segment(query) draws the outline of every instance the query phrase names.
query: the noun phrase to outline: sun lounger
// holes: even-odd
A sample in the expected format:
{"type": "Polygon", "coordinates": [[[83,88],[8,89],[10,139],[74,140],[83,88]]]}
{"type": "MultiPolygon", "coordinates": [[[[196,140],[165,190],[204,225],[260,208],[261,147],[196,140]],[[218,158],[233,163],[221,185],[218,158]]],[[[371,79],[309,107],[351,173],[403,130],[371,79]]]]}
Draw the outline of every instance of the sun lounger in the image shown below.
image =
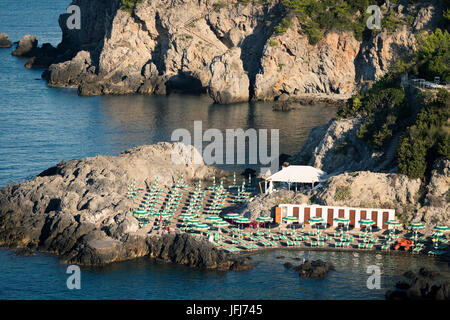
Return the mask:
{"type": "Polygon", "coordinates": [[[358,246],[359,249],[364,249],[365,247],[365,243],[359,243],[358,246]]]}
{"type": "Polygon", "coordinates": [[[371,243],[367,243],[365,247],[367,249],[372,249],[373,248],[373,244],[371,243]]]}
{"type": "Polygon", "coordinates": [[[288,246],[293,246],[294,245],[293,241],[291,241],[287,240],[289,241],[285,241],[287,247],[288,246]]]}
{"type": "Polygon", "coordinates": [[[342,247],[345,247],[346,248],[350,246],[350,242],[344,242],[343,244],[342,242],[342,247]]]}
{"type": "Polygon", "coordinates": [[[318,246],[323,247],[325,245],[324,242],[325,241],[318,241],[318,246]]]}
{"type": "Polygon", "coordinates": [[[294,241],[295,246],[300,246],[301,244],[301,242],[299,241],[294,241]]]}
{"type": "Polygon", "coordinates": [[[411,251],[415,254],[416,254],[420,253],[423,249],[423,247],[416,247],[411,251]]]}
{"type": "Polygon", "coordinates": [[[311,241],[310,244],[311,247],[317,246],[317,242],[315,241],[311,241]]]}

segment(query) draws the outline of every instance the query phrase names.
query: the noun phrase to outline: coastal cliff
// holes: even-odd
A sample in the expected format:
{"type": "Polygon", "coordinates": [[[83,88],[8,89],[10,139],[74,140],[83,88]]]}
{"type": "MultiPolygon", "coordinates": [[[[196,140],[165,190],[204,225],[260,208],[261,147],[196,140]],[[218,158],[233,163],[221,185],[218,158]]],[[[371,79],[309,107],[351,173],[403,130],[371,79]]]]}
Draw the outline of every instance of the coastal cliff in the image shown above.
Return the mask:
{"type": "Polygon", "coordinates": [[[317,43],[311,44],[298,19],[282,1],[259,3],[249,3],[236,1],[180,0],[170,2],[162,0],[137,2],[134,8],[125,11],[120,0],[73,0],[72,4],[81,7],[81,29],[68,29],[66,24],[69,14],[61,15],[59,21],[63,35],[58,51],[45,74],[49,85],[77,87],[81,95],[124,94],[136,93],[147,94],[167,94],[174,91],[203,93],[208,92],[217,103],[229,103],[252,100],[300,100],[311,97],[345,99],[367,83],[381,77],[400,56],[415,49],[416,42],[414,34],[433,27],[440,10],[433,1],[422,6],[414,4],[406,6],[398,5],[390,11],[399,17],[411,16],[406,25],[395,26],[395,31],[385,29],[365,39],[357,40],[351,31],[327,31],[317,43]],[[289,27],[279,28],[289,18],[289,27]]]}
{"type": "Polygon", "coordinates": [[[210,242],[193,239],[188,235],[157,233],[152,235],[140,231],[138,221],[132,214],[137,205],[133,200],[126,196],[131,181],[135,179],[137,185],[150,185],[157,176],[160,186],[171,186],[183,174],[185,181],[208,178],[214,174],[221,174],[220,170],[201,164],[188,166],[171,164],[171,155],[175,145],[168,143],[160,143],[155,145],[138,147],[126,151],[116,157],[110,156],[99,156],[62,162],[48,169],[29,181],[9,186],[0,190],[0,246],[11,248],[26,248],[55,254],[62,257],[65,262],[86,265],[99,265],[146,256],[195,267],[222,269],[241,269],[250,267],[248,261],[233,257],[215,248],[210,242]]]}

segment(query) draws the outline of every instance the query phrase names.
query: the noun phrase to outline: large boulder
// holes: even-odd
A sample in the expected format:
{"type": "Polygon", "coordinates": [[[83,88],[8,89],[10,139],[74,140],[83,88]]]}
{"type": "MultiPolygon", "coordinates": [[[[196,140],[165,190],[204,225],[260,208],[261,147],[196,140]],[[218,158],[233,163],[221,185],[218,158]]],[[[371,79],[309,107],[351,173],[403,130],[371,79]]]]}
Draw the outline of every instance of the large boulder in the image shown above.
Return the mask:
{"type": "Polygon", "coordinates": [[[12,52],[12,55],[22,57],[33,57],[36,53],[38,42],[35,35],[25,35],[19,42],[17,45],[16,49],[12,52]]]}
{"type": "Polygon", "coordinates": [[[221,104],[226,104],[240,102],[244,102],[249,100],[249,88],[250,82],[247,74],[243,67],[243,63],[241,59],[241,48],[236,47],[229,50],[222,55],[213,59],[210,67],[211,73],[211,79],[209,83],[208,92],[215,102],[221,104]]]}
{"type": "Polygon", "coordinates": [[[328,274],[329,270],[335,270],[333,263],[323,261],[319,259],[311,262],[307,260],[297,267],[294,268],[294,271],[298,271],[300,277],[305,278],[320,279],[324,279],[328,274]]]}
{"type": "Polygon", "coordinates": [[[0,48],[10,48],[12,46],[12,42],[9,40],[8,39],[8,35],[5,33],[0,33],[0,48]]]}

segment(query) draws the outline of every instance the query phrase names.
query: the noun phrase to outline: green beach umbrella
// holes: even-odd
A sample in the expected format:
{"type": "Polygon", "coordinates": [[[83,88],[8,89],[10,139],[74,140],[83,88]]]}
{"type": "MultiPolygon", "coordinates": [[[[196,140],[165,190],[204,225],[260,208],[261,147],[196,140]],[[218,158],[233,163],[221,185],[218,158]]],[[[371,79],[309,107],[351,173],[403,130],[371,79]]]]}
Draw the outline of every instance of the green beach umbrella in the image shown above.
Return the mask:
{"type": "Polygon", "coordinates": [[[438,225],[436,226],[432,229],[439,231],[446,231],[450,230],[450,227],[449,227],[445,225],[438,225]]]}
{"type": "Polygon", "coordinates": [[[401,226],[401,222],[400,222],[396,220],[389,220],[384,222],[386,223],[384,224],[390,225],[395,227],[400,226],[401,226]]]}
{"type": "Polygon", "coordinates": [[[223,221],[221,220],[223,219],[218,216],[209,216],[205,218],[205,220],[210,221],[223,221]]]}
{"type": "Polygon", "coordinates": [[[191,218],[195,217],[195,214],[191,213],[183,213],[178,216],[180,218],[191,218]]]}
{"type": "Polygon", "coordinates": [[[319,223],[323,222],[323,218],[319,217],[311,217],[313,218],[309,218],[308,221],[308,222],[313,223],[319,223]]]}
{"type": "Polygon", "coordinates": [[[240,214],[236,213],[229,213],[227,214],[226,214],[223,216],[227,219],[234,219],[240,217],[240,214]]]}
{"type": "Polygon", "coordinates": [[[412,223],[407,227],[414,229],[418,229],[423,228],[425,227],[423,223],[417,222],[413,223],[412,223]]]}
{"type": "Polygon", "coordinates": [[[194,224],[193,227],[194,229],[202,231],[210,229],[209,228],[209,226],[205,224],[201,223],[196,223],[198,224],[194,224]]]}
{"type": "Polygon", "coordinates": [[[417,234],[417,230],[425,227],[426,226],[422,223],[418,222],[413,222],[415,223],[411,223],[408,227],[414,230],[414,239],[415,239],[417,234]]]}
{"type": "MultiPolygon", "coordinates": [[[[261,223],[268,222],[273,222],[273,218],[268,216],[260,216],[256,218],[257,223],[258,222],[263,222],[261,223]]],[[[258,227],[259,229],[259,225],[258,223],[258,227]]],[[[269,228],[270,230],[270,226],[269,224],[269,228]]]]}
{"type": "Polygon", "coordinates": [[[214,221],[213,224],[214,226],[221,227],[225,227],[229,226],[229,223],[225,221],[221,220],[219,221],[214,221]]]}
{"type": "Polygon", "coordinates": [[[193,224],[200,223],[200,220],[198,219],[192,218],[188,218],[183,221],[190,224],[193,224]]]}
{"type": "Polygon", "coordinates": [[[338,217],[333,219],[336,221],[342,223],[348,223],[349,221],[349,219],[344,217],[338,217]]]}
{"type": "Polygon", "coordinates": [[[312,217],[308,219],[308,223],[309,222],[312,224],[322,223],[324,221],[323,218],[319,217],[312,217]]]}
{"type": "Polygon", "coordinates": [[[347,232],[348,230],[348,225],[350,220],[348,218],[342,217],[338,217],[333,219],[335,220],[333,221],[337,221],[338,223],[342,223],[346,226],[347,232]]]}
{"type": "Polygon", "coordinates": [[[290,216],[285,216],[287,217],[283,217],[283,221],[287,222],[292,221],[297,221],[299,220],[298,217],[290,216]]]}
{"type": "Polygon", "coordinates": [[[394,227],[394,233],[395,235],[395,231],[396,227],[403,225],[401,224],[402,223],[396,220],[389,220],[384,222],[386,223],[384,224],[390,225],[394,227]]]}
{"type": "Polygon", "coordinates": [[[373,220],[369,219],[361,219],[363,220],[359,220],[359,224],[366,225],[371,225],[375,223],[373,220]]]}
{"type": "Polygon", "coordinates": [[[376,223],[373,220],[369,219],[361,219],[363,220],[359,220],[359,224],[362,225],[366,225],[366,226],[371,228],[372,225],[376,223]]]}
{"type": "Polygon", "coordinates": [[[250,219],[243,217],[239,217],[235,219],[236,222],[241,223],[250,223],[251,221],[250,219]]]}

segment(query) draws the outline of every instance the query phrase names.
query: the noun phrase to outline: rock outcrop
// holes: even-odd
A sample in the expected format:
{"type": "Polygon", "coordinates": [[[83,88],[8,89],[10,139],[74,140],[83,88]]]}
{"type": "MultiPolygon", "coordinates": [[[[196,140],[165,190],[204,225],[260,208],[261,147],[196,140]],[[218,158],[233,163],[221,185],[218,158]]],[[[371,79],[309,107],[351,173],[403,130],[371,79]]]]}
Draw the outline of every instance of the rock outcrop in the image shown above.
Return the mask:
{"type": "Polygon", "coordinates": [[[12,46],[12,42],[8,39],[8,35],[5,33],[0,33],[0,48],[10,48],[12,46]]]}
{"type": "MultiPolygon", "coordinates": [[[[357,41],[351,32],[329,32],[315,45],[310,45],[306,36],[299,33],[299,24],[296,17],[290,15],[281,2],[247,3],[237,1],[225,2],[178,0],[174,2],[144,0],[136,4],[132,14],[121,10],[121,0],[73,0],[72,4],[80,7],[83,14],[81,18],[82,29],[69,29],[66,24],[69,14],[61,15],[59,21],[64,36],[58,47],[58,55],[45,73],[48,84],[52,86],[77,86],[81,95],[124,94],[132,93],[151,94],[168,94],[175,91],[200,93],[208,91],[216,102],[223,103],[251,100],[298,100],[335,97],[340,100],[345,99],[368,81],[375,80],[385,73],[399,56],[415,48],[414,33],[432,27],[439,13],[434,4],[418,12],[427,20],[422,24],[416,19],[413,26],[405,26],[393,32],[382,32],[365,41],[357,41]],[[288,16],[292,24],[285,32],[277,33],[276,28],[282,19],[288,16]]],[[[414,12],[416,4],[397,11],[399,17],[406,10],[414,12]]],[[[31,61],[29,65],[45,65],[45,63],[31,61]]]]}
{"type": "Polygon", "coordinates": [[[388,290],[386,293],[386,300],[450,300],[450,282],[435,271],[424,268],[420,268],[420,270],[416,273],[412,271],[408,271],[404,276],[412,280],[411,282],[403,281],[396,283],[396,290],[388,290]]]}
{"type": "Polygon", "coordinates": [[[300,265],[292,269],[298,272],[300,277],[303,278],[320,279],[324,279],[328,274],[329,270],[336,270],[333,264],[329,262],[324,261],[320,260],[315,260],[311,261],[307,260],[300,265]]]}
{"type": "MultiPolygon", "coordinates": [[[[209,177],[215,173],[221,175],[221,170],[201,164],[173,164],[172,153],[177,151],[182,158],[186,156],[186,149],[176,149],[178,144],[160,143],[155,145],[138,147],[128,150],[117,156],[99,156],[62,162],[55,166],[46,170],[31,180],[10,186],[0,190],[0,246],[12,248],[24,248],[53,253],[62,257],[63,261],[87,265],[98,265],[131,259],[148,255],[178,263],[206,268],[235,269],[246,268],[245,264],[217,250],[212,244],[206,243],[197,244],[191,240],[191,236],[171,235],[151,235],[139,232],[138,221],[132,216],[137,204],[126,196],[131,181],[136,178],[136,185],[150,185],[158,176],[160,186],[170,186],[183,174],[185,181],[209,177]]],[[[197,151],[191,146],[191,155],[197,151]]]]}
{"type": "Polygon", "coordinates": [[[357,138],[356,133],[362,123],[362,119],[357,118],[339,120],[333,119],[326,125],[312,129],[312,130],[305,144],[300,152],[292,157],[289,161],[294,164],[306,164],[319,168],[328,173],[335,173],[347,171],[367,170],[371,168],[375,168],[377,163],[381,161],[383,154],[374,152],[370,146],[362,140],[357,138]]]}
{"type": "Polygon", "coordinates": [[[25,58],[29,58],[25,66],[27,68],[48,68],[56,59],[59,53],[59,51],[50,44],[45,42],[41,47],[38,47],[38,41],[34,35],[26,35],[19,41],[16,48],[12,53],[12,55],[25,58]]]}
{"type": "Polygon", "coordinates": [[[38,42],[35,35],[26,35],[19,41],[16,48],[12,53],[12,55],[22,57],[32,57],[37,47],[38,42]]]}
{"type": "Polygon", "coordinates": [[[396,209],[396,216],[403,221],[410,221],[415,218],[413,213],[420,208],[419,198],[421,183],[421,179],[410,179],[404,175],[393,173],[380,173],[365,171],[341,174],[333,177],[321,188],[312,193],[312,199],[314,203],[325,205],[350,206],[370,208],[391,208],[396,209]]]}
{"type": "Polygon", "coordinates": [[[424,221],[427,227],[427,231],[432,233],[431,225],[447,224],[450,220],[450,160],[446,158],[442,158],[435,161],[431,175],[430,181],[426,187],[426,192],[422,207],[417,212],[415,219],[419,221],[424,221]]]}
{"type": "Polygon", "coordinates": [[[224,104],[239,102],[244,102],[249,100],[249,80],[240,58],[241,54],[241,50],[238,48],[234,48],[226,52],[221,56],[214,58],[211,64],[211,79],[208,88],[209,94],[217,103],[224,104]]]}

